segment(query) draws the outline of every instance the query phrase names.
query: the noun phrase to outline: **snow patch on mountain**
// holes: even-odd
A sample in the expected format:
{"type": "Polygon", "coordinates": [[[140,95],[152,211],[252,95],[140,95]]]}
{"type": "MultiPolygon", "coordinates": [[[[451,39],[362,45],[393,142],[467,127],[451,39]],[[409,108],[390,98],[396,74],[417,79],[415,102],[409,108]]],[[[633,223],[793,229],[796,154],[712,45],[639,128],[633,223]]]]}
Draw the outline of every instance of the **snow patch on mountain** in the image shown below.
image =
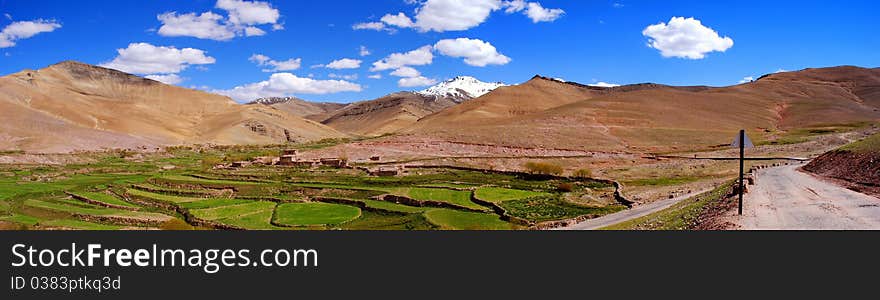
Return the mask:
{"type": "Polygon", "coordinates": [[[506,84],[500,82],[494,83],[489,83],[481,81],[473,77],[467,76],[459,76],[443,82],[424,90],[415,93],[427,96],[447,97],[460,100],[467,100],[479,97],[488,93],[499,87],[506,86],[506,84]]]}

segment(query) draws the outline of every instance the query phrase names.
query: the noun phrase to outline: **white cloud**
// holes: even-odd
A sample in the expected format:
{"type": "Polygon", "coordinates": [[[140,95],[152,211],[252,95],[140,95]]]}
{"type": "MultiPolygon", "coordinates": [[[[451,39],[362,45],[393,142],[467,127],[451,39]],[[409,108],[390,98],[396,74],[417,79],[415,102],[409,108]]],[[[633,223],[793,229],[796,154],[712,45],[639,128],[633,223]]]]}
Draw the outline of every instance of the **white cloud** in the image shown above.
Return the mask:
{"type": "Polygon", "coordinates": [[[367,22],[363,23],[358,23],[352,26],[353,29],[358,30],[370,30],[381,31],[386,29],[385,24],[381,22],[367,22]]]}
{"type": "Polygon", "coordinates": [[[693,18],[673,17],[668,23],[660,23],[649,26],[642,31],[643,35],[650,38],[648,44],[649,47],[659,50],[662,56],[667,57],[673,57],[693,59],[700,59],[704,58],[706,54],[714,51],[723,52],[732,47],[734,43],[730,37],[721,37],[717,32],[710,28],[703,25],[700,21],[693,18]]]}
{"type": "Polygon", "coordinates": [[[609,88],[616,87],[620,86],[620,84],[616,84],[604,82],[596,82],[598,83],[590,84],[588,85],[591,86],[596,87],[600,87],[609,88]]]}
{"type": "Polygon", "coordinates": [[[257,27],[249,26],[244,29],[245,35],[249,37],[254,36],[262,36],[267,34],[265,31],[257,27]]]}
{"type": "Polygon", "coordinates": [[[532,2],[528,4],[528,9],[526,10],[526,14],[534,23],[545,22],[550,22],[554,21],[559,18],[564,14],[564,10],[560,9],[550,9],[544,8],[540,3],[532,2]]]}
{"type": "Polygon", "coordinates": [[[201,65],[212,64],[216,61],[213,57],[207,56],[203,50],[190,48],[178,49],[172,46],[156,46],[146,43],[130,43],[127,48],[117,49],[118,55],[112,61],[104,63],[101,66],[129,73],[140,74],[163,74],[178,73],[191,65],[201,65]]]}
{"type": "Polygon", "coordinates": [[[527,3],[526,1],[522,0],[515,0],[511,1],[506,1],[502,4],[506,9],[505,8],[505,13],[510,14],[520,12],[526,9],[527,3]]]}
{"type": "Polygon", "coordinates": [[[157,19],[164,24],[159,28],[158,34],[162,36],[173,37],[179,37],[183,36],[201,38],[199,39],[224,40],[229,40],[235,37],[236,33],[234,28],[225,24],[223,16],[210,12],[206,12],[199,15],[195,13],[182,14],[178,15],[176,11],[157,15],[157,19]]]}
{"type": "Polygon", "coordinates": [[[416,77],[408,78],[401,78],[398,82],[398,87],[415,87],[428,86],[436,84],[437,80],[428,78],[421,76],[416,77]]]}
{"type": "Polygon", "coordinates": [[[384,77],[380,74],[371,74],[373,75],[369,75],[368,78],[373,79],[381,79],[384,77]]]}
{"type": "Polygon", "coordinates": [[[269,57],[261,54],[254,54],[248,59],[260,66],[269,67],[261,71],[266,72],[290,71],[299,69],[301,66],[301,58],[290,59],[283,61],[279,61],[273,60],[269,57]]]}
{"type": "Polygon", "coordinates": [[[417,77],[421,76],[421,73],[417,70],[411,67],[401,67],[389,74],[391,75],[399,77],[404,77],[408,78],[417,77]]]}
{"type": "Polygon", "coordinates": [[[167,84],[171,85],[175,85],[180,83],[184,81],[183,80],[179,75],[175,74],[171,74],[161,75],[158,74],[154,75],[148,75],[144,77],[146,78],[158,81],[167,84]]]}
{"type": "Polygon", "coordinates": [[[370,22],[354,24],[353,28],[357,30],[370,30],[396,32],[392,27],[405,28],[413,28],[422,32],[430,32],[463,31],[478,26],[486,21],[493,12],[503,9],[508,14],[522,12],[531,19],[534,23],[555,21],[565,13],[562,9],[547,9],[537,2],[527,2],[523,0],[504,1],[498,0],[425,0],[421,1],[407,0],[406,4],[418,4],[413,19],[401,12],[394,14],[387,14],[382,17],[379,22],[370,22]]]}
{"type": "Polygon", "coordinates": [[[355,69],[359,68],[362,62],[361,60],[346,58],[333,61],[324,66],[327,68],[334,69],[355,69]]]}
{"type": "Polygon", "coordinates": [[[454,57],[459,57],[464,58],[465,63],[472,66],[483,67],[489,65],[503,65],[508,63],[512,60],[504,55],[499,53],[495,47],[489,43],[478,39],[459,38],[457,39],[447,39],[439,41],[435,44],[434,48],[444,55],[454,57]]]}
{"type": "Polygon", "coordinates": [[[362,91],[362,87],[358,84],[342,80],[317,80],[309,78],[298,77],[290,73],[277,73],[271,75],[268,80],[240,86],[226,90],[213,90],[212,92],[228,96],[239,101],[250,101],[258,98],[269,97],[277,97],[290,96],[296,94],[326,94],[344,92],[358,92],[362,91]]]}
{"type": "Polygon", "coordinates": [[[363,57],[363,56],[367,56],[371,55],[371,51],[365,46],[361,45],[359,49],[359,55],[363,57]]]}
{"type": "Polygon", "coordinates": [[[268,2],[256,1],[224,0],[217,0],[216,7],[227,11],[229,15],[229,22],[233,24],[249,25],[264,24],[276,24],[280,16],[279,11],[271,6],[268,2]]]}
{"type": "Polygon", "coordinates": [[[371,71],[380,71],[393,69],[397,69],[404,66],[413,66],[428,65],[432,63],[434,58],[432,50],[432,46],[423,46],[423,47],[404,53],[394,53],[379,61],[374,62],[371,71]]]}
{"type": "Polygon", "coordinates": [[[749,76],[745,77],[737,83],[741,84],[748,83],[754,81],[754,77],[752,76],[749,76]]]}
{"type": "Polygon", "coordinates": [[[479,25],[486,21],[491,13],[501,8],[501,0],[471,0],[467,1],[455,0],[427,0],[423,4],[417,11],[415,18],[415,26],[421,31],[434,31],[438,32],[451,31],[461,31],[470,29],[479,25]]]}
{"type": "Polygon", "coordinates": [[[407,16],[401,12],[396,15],[388,14],[384,16],[380,20],[385,24],[395,26],[403,28],[409,28],[414,26],[413,21],[407,16]]]}
{"type": "Polygon", "coordinates": [[[349,75],[343,74],[339,74],[331,73],[327,75],[329,76],[327,77],[334,78],[338,78],[352,81],[357,80],[359,76],[356,74],[347,74],[349,75]]]}
{"type": "MultiPolygon", "coordinates": [[[[37,19],[39,20],[27,21],[19,21],[9,24],[0,31],[0,48],[6,48],[16,46],[16,40],[25,39],[32,37],[40,33],[51,32],[61,27],[60,24],[53,20],[47,20],[37,19]]],[[[9,15],[6,16],[11,19],[9,15]]]]}
{"type": "Polygon", "coordinates": [[[4,13],[4,16],[9,20],[13,20],[12,16],[10,14],[6,13],[4,13]]]}
{"type": "Polygon", "coordinates": [[[168,12],[158,15],[157,18],[162,24],[158,31],[159,35],[174,37],[184,36],[223,41],[232,39],[237,36],[262,36],[267,34],[265,30],[255,25],[271,25],[272,30],[280,30],[284,28],[278,21],[281,13],[267,2],[260,1],[218,0],[215,7],[227,11],[228,18],[213,12],[179,14],[175,12],[168,12]]]}

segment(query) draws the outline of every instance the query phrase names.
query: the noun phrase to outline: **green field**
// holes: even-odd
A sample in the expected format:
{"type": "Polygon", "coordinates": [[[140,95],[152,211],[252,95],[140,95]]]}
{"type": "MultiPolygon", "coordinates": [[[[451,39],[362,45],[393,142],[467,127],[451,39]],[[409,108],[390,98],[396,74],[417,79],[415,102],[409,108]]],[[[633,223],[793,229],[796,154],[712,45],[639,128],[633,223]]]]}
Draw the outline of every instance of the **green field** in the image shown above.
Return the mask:
{"type": "Polygon", "coordinates": [[[117,206],[126,207],[136,208],[137,206],[122,200],[117,197],[104,192],[76,192],[75,195],[89,199],[95,201],[103,203],[117,206]]]}
{"type": "Polygon", "coordinates": [[[336,225],[356,219],[362,214],[360,208],[345,205],[324,203],[290,203],[280,205],[276,211],[275,219],[276,223],[292,226],[325,225],[336,225]]]}
{"type": "Polygon", "coordinates": [[[489,207],[473,202],[473,197],[502,205],[510,215],[536,222],[612,212],[620,209],[615,205],[601,207],[585,206],[560,200],[568,197],[578,199],[580,194],[596,192],[591,196],[598,197],[608,194],[609,185],[596,181],[559,178],[555,179],[530,178],[524,175],[437,168],[425,168],[404,176],[376,177],[358,169],[337,169],[326,167],[312,170],[257,165],[245,168],[214,170],[202,160],[219,158],[223,161],[277,153],[281,147],[240,146],[199,149],[180,147],[157,153],[140,153],[135,160],[120,152],[71,154],[80,162],[63,165],[0,165],[0,228],[113,230],[138,228],[114,223],[131,220],[151,222],[149,227],[173,229],[172,222],[166,228],[163,223],[181,219],[194,229],[240,228],[258,230],[321,229],[361,230],[437,230],[527,229],[501,220],[502,216],[489,207]],[[72,193],[83,198],[121,208],[110,208],[76,200],[66,193],[72,193]],[[383,201],[385,195],[395,195],[415,200],[398,203],[383,201]],[[574,191],[562,192],[557,187],[561,184],[576,186],[574,191]],[[167,165],[175,165],[173,169],[162,168],[167,165]]]}
{"type": "Polygon", "coordinates": [[[446,230],[512,230],[516,228],[516,225],[500,220],[498,215],[484,213],[468,212],[446,209],[432,209],[425,213],[426,218],[432,223],[446,230]]]}
{"type": "Polygon", "coordinates": [[[200,209],[196,209],[190,210],[194,217],[205,220],[234,219],[256,212],[265,211],[272,211],[277,204],[273,202],[248,202],[244,203],[200,209]]]}
{"type": "Polygon", "coordinates": [[[501,188],[491,187],[485,187],[475,190],[475,197],[478,199],[494,203],[498,203],[511,200],[515,200],[548,195],[547,193],[501,188]]]}
{"type": "Polygon", "coordinates": [[[410,188],[405,195],[417,200],[423,200],[445,202],[467,208],[478,210],[487,210],[489,209],[471,201],[471,192],[446,189],[442,188],[410,188]]]}

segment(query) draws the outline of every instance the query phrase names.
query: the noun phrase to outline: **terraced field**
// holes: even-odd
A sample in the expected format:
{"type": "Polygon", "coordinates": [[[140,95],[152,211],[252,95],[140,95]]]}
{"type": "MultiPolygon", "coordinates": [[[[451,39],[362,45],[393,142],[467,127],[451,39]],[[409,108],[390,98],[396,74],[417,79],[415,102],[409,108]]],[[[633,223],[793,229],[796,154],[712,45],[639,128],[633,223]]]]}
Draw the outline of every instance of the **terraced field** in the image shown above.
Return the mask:
{"type": "MultiPolygon", "coordinates": [[[[211,169],[201,160],[221,154],[190,150],[180,150],[131,160],[110,155],[93,154],[93,162],[75,165],[45,166],[0,166],[0,224],[2,228],[114,230],[123,229],[230,229],[263,230],[315,229],[360,230],[502,230],[525,229],[538,222],[609,213],[621,209],[619,205],[596,206],[569,202],[567,198],[602,197],[614,189],[603,182],[564,178],[529,177],[525,175],[438,168],[419,169],[397,177],[374,177],[359,169],[333,168],[307,169],[261,166],[233,169],[211,169]],[[568,190],[559,190],[560,185],[576,187],[568,190]],[[173,163],[174,168],[162,167],[173,163]]],[[[224,153],[237,159],[241,154],[224,153]]]]}

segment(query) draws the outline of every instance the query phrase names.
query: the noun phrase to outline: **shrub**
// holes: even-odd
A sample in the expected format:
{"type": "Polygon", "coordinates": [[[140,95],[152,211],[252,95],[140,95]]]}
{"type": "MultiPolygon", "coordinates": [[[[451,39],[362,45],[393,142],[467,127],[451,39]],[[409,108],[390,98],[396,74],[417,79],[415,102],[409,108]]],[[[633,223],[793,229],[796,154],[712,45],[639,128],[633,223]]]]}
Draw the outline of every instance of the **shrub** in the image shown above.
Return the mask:
{"type": "Polygon", "coordinates": [[[209,157],[204,157],[202,160],[202,167],[205,169],[209,169],[222,163],[222,159],[216,156],[207,156],[209,157]]]}
{"type": "Polygon", "coordinates": [[[561,191],[562,192],[571,192],[575,189],[574,188],[573,184],[569,183],[559,183],[557,186],[557,190],[561,191]]]}
{"type": "Polygon", "coordinates": [[[588,169],[580,169],[574,172],[574,176],[580,178],[591,178],[592,176],[592,171],[588,169]]]}
{"type": "Polygon", "coordinates": [[[524,166],[528,171],[533,174],[548,175],[558,175],[562,174],[563,170],[561,166],[549,163],[535,162],[527,162],[524,166]]]}

